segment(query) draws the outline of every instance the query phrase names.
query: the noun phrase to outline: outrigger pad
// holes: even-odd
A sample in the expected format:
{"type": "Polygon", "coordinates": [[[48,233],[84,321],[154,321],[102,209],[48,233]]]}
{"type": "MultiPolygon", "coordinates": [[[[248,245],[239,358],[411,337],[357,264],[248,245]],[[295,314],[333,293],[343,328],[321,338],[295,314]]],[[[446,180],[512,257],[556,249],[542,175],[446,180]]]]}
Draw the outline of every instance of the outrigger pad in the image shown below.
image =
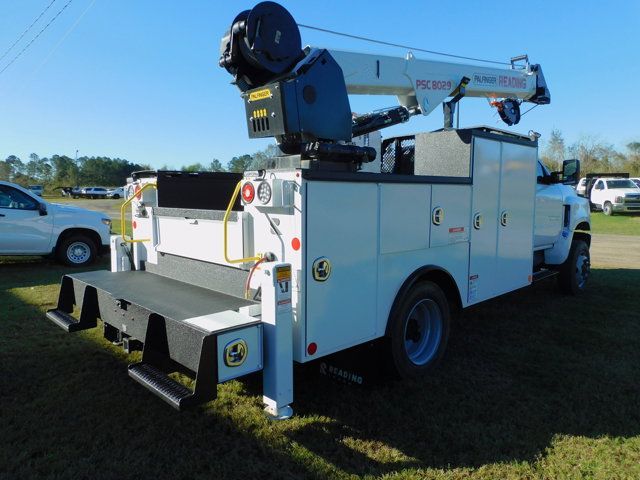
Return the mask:
{"type": "Polygon", "coordinates": [[[220,378],[218,372],[218,338],[230,331],[259,326],[259,320],[235,313],[240,307],[254,302],[142,271],[119,272],[97,271],[63,276],[57,308],[48,311],[46,317],[69,333],[96,327],[98,317],[104,322],[106,338],[112,341],[140,341],[143,345],[142,361],[128,366],[128,375],[178,410],[215,399],[220,378]],[[193,391],[169,377],[170,372],[183,373],[195,379],[193,391]],[[219,321],[193,322],[194,318],[207,318],[219,313],[226,318],[233,312],[235,321],[225,324],[219,321]],[[73,318],[74,305],[80,310],[80,320],[73,318]]]}

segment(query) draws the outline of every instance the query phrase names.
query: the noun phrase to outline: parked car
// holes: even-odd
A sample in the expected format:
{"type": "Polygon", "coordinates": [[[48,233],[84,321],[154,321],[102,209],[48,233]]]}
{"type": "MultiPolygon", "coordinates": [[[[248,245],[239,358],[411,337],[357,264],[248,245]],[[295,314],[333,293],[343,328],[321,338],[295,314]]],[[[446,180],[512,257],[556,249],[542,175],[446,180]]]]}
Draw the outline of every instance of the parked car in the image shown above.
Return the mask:
{"type": "Polygon", "coordinates": [[[639,189],[640,187],[640,178],[630,178],[630,180],[634,182],[639,189]]]}
{"type": "Polygon", "coordinates": [[[108,190],[103,187],[86,187],[81,190],[80,195],[82,198],[99,199],[97,198],[103,199],[107,197],[108,190]]]}
{"type": "Polygon", "coordinates": [[[90,264],[98,254],[109,252],[111,218],[106,214],[69,205],[50,203],[40,198],[30,190],[8,182],[0,181],[0,255],[55,255],[59,261],[71,266],[84,266],[90,264]]]}
{"type": "Polygon", "coordinates": [[[590,200],[593,207],[598,210],[602,210],[607,215],[612,215],[616,212],[640,212],[640,189],[634,182],[627,178],[598,178],[595,182],[590,195],[590,200]]]}
{"type": "Polygon", "coordinates": [[[586,196],[587,181],[587,177],[582,177],[576,187],[576,191],[577,195],[582,196],[586,196]]]}
{"type": "Polygon", "coordinates": [[[42,197],[44,189],[45,188],[41,185],[30,185],[29,184],[28,189],[37,195],[41,197],[42,197]]]}
{"type": "Polygon", "coordinates": [[[124,187],[116,187],[116,188],[108,190],[107,194],[107,198],[111,198],[115,199],[124,198],[125,194],[125,190],[124,187]]]}

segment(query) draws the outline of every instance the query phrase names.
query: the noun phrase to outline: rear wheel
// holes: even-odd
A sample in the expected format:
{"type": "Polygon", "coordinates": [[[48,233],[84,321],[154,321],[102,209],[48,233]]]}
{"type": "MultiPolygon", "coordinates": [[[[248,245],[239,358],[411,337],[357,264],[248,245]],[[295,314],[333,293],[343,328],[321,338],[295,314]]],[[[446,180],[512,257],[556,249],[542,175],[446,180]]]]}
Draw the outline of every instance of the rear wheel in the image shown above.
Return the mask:
{"type": "Polygon", "coordinates": [[[416,283],[407,293],[391,314],[388,334],[392,360],[396,373],[402,378],[419,376],[429,371],[443,356],[448,339],[450,326],[450,309],[445,295],[438,285],[429,281],[416,283]]]}
{"type": "Polygon", "coordinates": [[[58,260],[67,265],[77,267],[82,267],[92,263],[96,256],[96,252],[97,248],[94,242],[88,236],[81,234],[71,234],[60,242],[56,252],[58,260]]]}
{"type": "Polygon", "coordinates": [[[608,216],[612,216],[614,212],[613,211],[613,207],[611,203],[609,202],[605,202],[603,206],[603,213],[608,216]]]}
{"type": "Polygon", "coordinates": [[[590,275],[590,258],[589,245],[583,240],[574,238],[568,258],[561,267],[559,273],[559,286],[564,293],[576,295],[585,290],[588,278],[590,275]]]}

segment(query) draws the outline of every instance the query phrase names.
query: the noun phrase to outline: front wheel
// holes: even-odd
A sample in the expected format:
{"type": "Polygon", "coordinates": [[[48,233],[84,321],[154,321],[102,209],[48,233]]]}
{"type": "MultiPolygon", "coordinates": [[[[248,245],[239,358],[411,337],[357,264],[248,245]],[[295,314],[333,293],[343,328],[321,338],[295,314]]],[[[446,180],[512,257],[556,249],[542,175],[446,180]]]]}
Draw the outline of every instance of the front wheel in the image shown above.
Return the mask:
{"type": "Polygon", "coordinates": [[[72,234],[61,241],[56,252],[59,261],[67,265],[75,267],[83,267],[92,263],[96,256],[96,246],[94,242],[85,235],[79,234],[72,234]]]}
{"type": "Polygon", "coordinates": [[[443,356],[448,339],[450,327],[450,310],[446,296],[437,284],[429,281],[425,281],[416,284],[409,290],[391,314],[388,334],[393,366],[397,374],[402,378],[415,377],[424,374],[433,368],[443,356]]]}
{"type": "Polygon", "coordinates": [[[603,213],[608,216],[612,216],[614,212],[613,211],[613,207],[611,203],[609,202],[605,202],[603,206],[603,213]]]}
{"type": "Polygon", "coordinates": [[[579,294],[585,290],[588,278],[590,275],[590,254],[588,244],[583,240],[578,240],[573,241],[569,255],[567,259],[560,269],[559,274],[559,286],[564,293],[575,295],[579,294]]]}

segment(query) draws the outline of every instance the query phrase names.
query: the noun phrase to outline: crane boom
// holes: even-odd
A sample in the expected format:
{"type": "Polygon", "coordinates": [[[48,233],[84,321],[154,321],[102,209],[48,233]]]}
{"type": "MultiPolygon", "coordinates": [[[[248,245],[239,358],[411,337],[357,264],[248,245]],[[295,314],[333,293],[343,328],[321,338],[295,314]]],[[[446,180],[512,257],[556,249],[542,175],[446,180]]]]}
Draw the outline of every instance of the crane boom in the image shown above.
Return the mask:
{"type": "Polygon", "coordinates": [[[396,95],[401,105],[408,108],[418,107],[423,115],[428,115],[445,99],[454,95],[465,77],[469,80],[464,90],[467,97],[510,98],[544,104],[551,100],[539,65],[526,65],[521,68],[500,68],[417,59],[410,52],[404,57],[397,57],[336,50],[329,50],[331,55],[342,69],[348,93],[360,95],[396,95]]]}

